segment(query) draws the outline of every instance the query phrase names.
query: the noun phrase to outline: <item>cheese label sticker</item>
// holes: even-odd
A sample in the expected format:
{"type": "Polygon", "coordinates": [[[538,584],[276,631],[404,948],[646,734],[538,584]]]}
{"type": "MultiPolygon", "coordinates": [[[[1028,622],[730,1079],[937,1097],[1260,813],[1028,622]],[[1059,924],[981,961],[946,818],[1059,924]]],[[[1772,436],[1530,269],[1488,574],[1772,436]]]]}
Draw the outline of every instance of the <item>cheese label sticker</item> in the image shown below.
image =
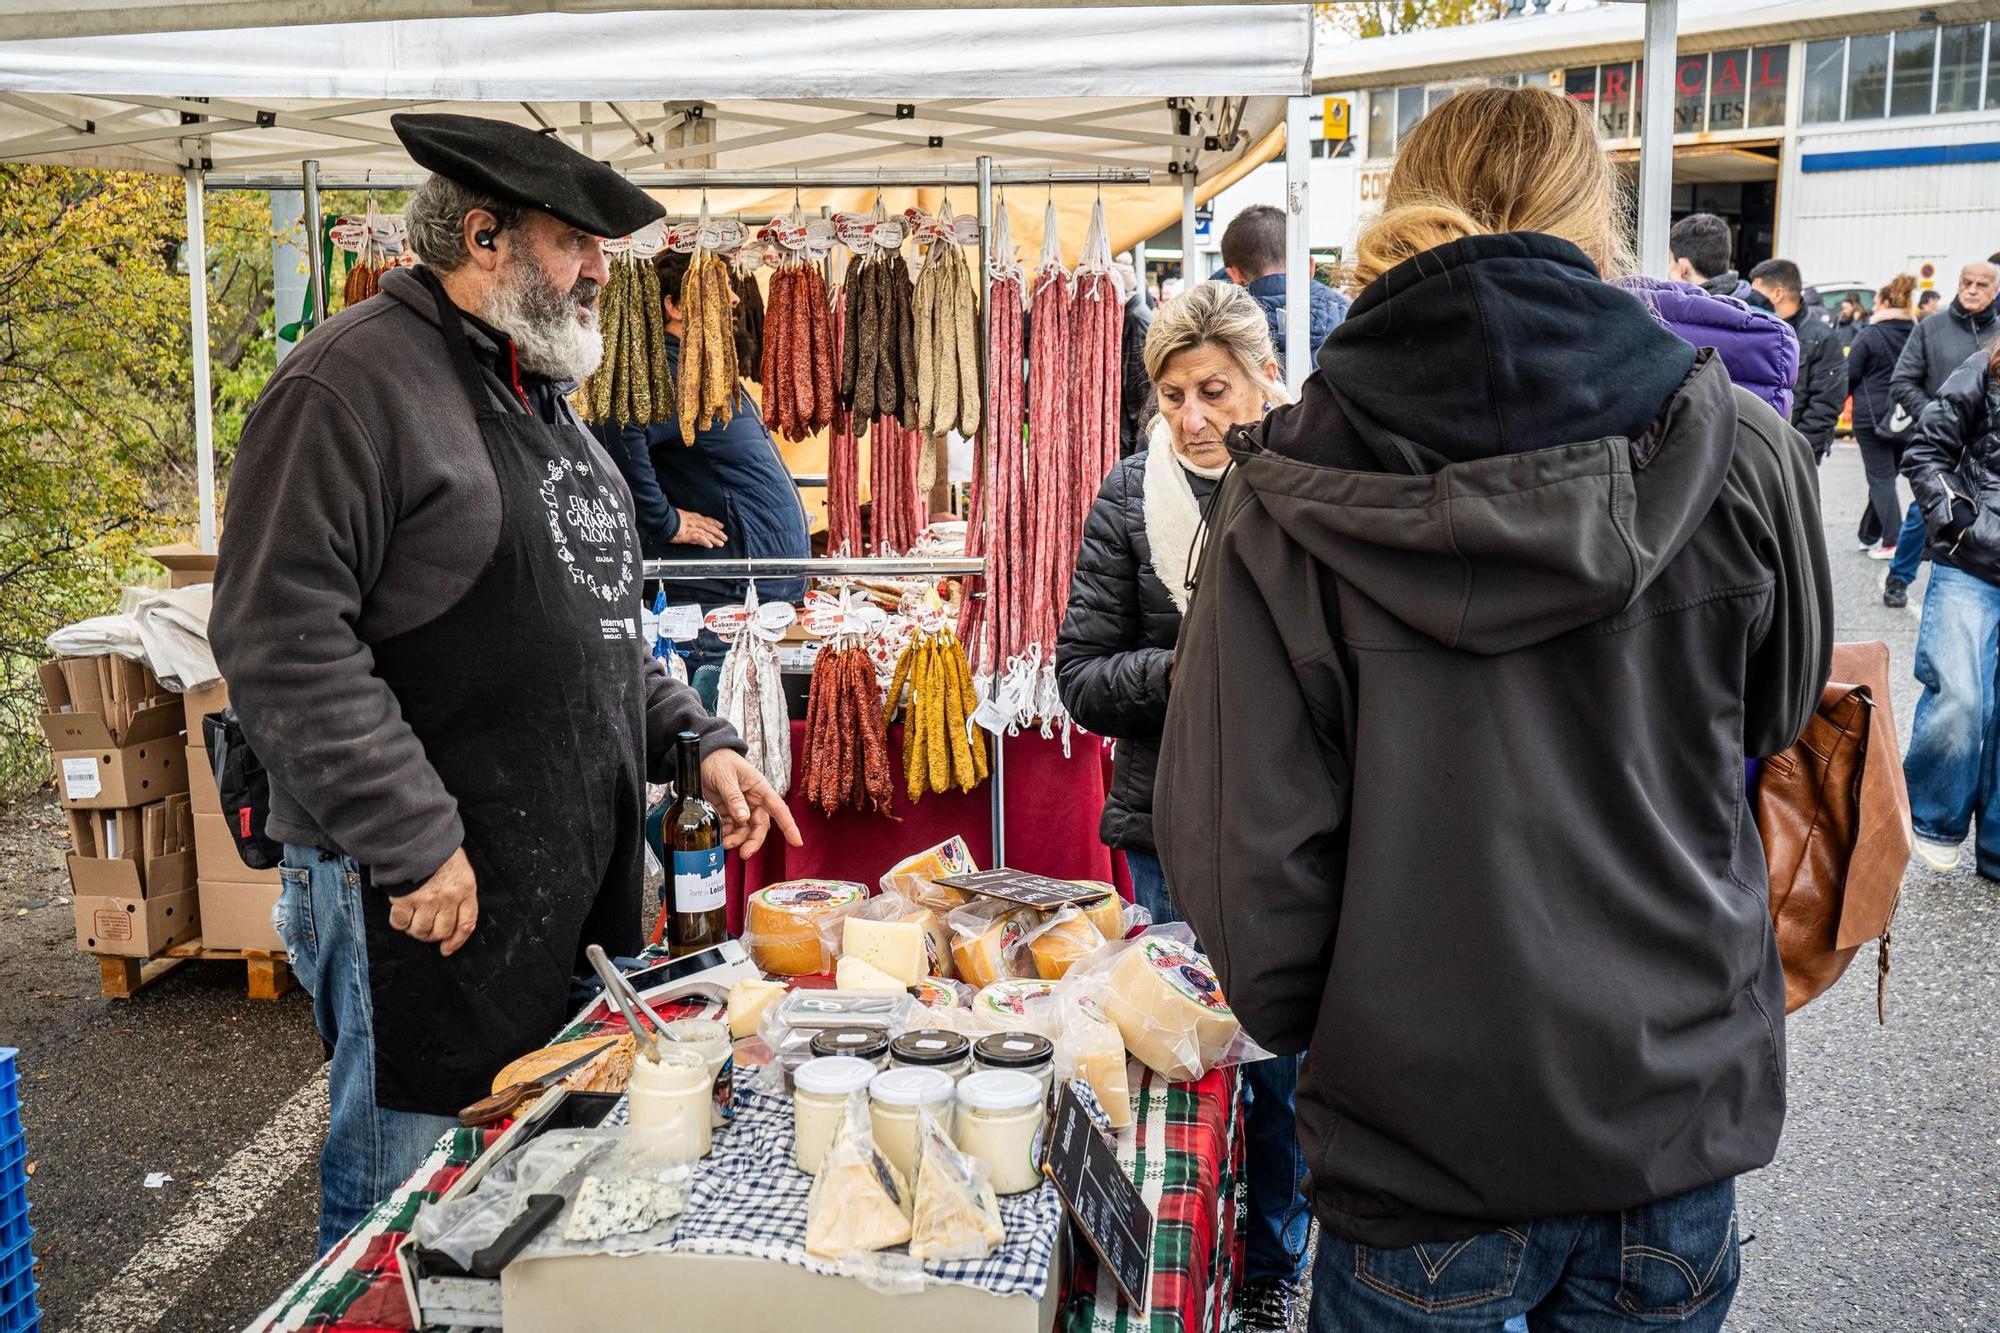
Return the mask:
{"type": "Polygon", "coordinates": [[[73,800],[93,799],[101,793],[102,785],[95,758],[68,758],[62,761],[62,775],[66,799],[73,800]]]}
{"type": "Polygon", "coordinates": [[[1225,1000],[1219,982],[1203,956],[1170,939],[1150,939],[1141,942],[1140,946],[1145,961],[1179,992],[1195,1003],[1218,1015],[1233,1015],[1225,1000]]]}
{"type": "Polygon", "coordinates": [[[835,882],[803,881],[791,885],[763,890],[760,896],[767,905],[782,910],[796,911],[804,909],[840,907],[858,901],[862,892],[860,886],[835,882]]]}
{"type": "Polygon", "coordinates": [[[989,1010],[1025,1017],[1029,1002],[1049,996],[1053,990],[1051,983],[1040,981],[1011,981],[996,983],[986,988],[979,996],[980,1003],[989,1010]]]}
{"type": "Polygon", "coordinates": [[[941,1008],[956,1008],[956,995],[951,989],[933,980],[921,980],[911,989],[920,1003],[926,1007],[941,1008]]]}

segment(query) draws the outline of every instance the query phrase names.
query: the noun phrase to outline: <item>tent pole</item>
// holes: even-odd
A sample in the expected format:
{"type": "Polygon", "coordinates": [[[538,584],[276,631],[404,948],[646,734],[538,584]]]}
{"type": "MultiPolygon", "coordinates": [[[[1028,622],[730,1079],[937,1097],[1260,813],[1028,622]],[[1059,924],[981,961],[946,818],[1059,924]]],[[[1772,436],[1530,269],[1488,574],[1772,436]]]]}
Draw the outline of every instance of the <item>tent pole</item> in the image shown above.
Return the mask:
{"type": "Polygon", "coordinates": [[[193,381],[192,388],[197,458],[199,545],[203,551],[212,552],[216,549],[216,499],[209,336],[204,174],[198,166],[185,173],[186,215],[186,254],[189,276],[190,328],[193,381]]]}
{"type": "Polygon", "coordinates": [[[1656,277],[1667,276],[1673,173],[1673,102],[1677,23],[1677,0],[1646,0],[1642,123],[1639,165],[1638,259],[1643,273],[1656,277]]]}
{"type": "Polygon", "coordinates": [[[1182,257],[1181,276],[1184,289],[1191,287],[1197,280],[1195,262],[1196,190],[1196,178],[1190,169],[1182,175],[1182,199],[1181,232],[1182,257]]]}
{"type": "Polygon", "coordinates": [[[1280,354],[1288,388],[1296,397],[1313,363],[1310,330],[1312,272],[1308,228],[1308,199],[1311,156],[1308,135],[1310,98],[1295,96],[1287,99],[1285,157],[1287,182],[1286,285],[1285,345],[1280,354]]]}
{"type": "Polygon", "coordinates": [[[325,318],[328,305],[327,284],[320,241],[321,231],[321,211],[317,160],[305,160],[302,165],[306,242],[311,301],[311,317],[308,322],[309,328],[316,328],[325,318]]]}
{"type": "MultiPolygon", "coordinates": [[[[985,317],[979,340],[983,390],[981,418],[985,442],[984,477],[986,572],[983,591],[989,602],[986,633],[990,639],[994,631],[994,594],[998,564],[998,456],[1003,443],[995,438],[992,427],[995,396],[994,368],[990,340],[992,230],[994,213],[992,157],[981,155],[977,160],[977,207],[980,241],[978,250],[980,310],[985,317]]],[[[1005,866],[1004,736],[993,737],[989,782],[990,821],[993,867],[1005,866]]],[[[989,686],[990,696],[998,697],[1001,673],[997,659],[989,686]]]]}

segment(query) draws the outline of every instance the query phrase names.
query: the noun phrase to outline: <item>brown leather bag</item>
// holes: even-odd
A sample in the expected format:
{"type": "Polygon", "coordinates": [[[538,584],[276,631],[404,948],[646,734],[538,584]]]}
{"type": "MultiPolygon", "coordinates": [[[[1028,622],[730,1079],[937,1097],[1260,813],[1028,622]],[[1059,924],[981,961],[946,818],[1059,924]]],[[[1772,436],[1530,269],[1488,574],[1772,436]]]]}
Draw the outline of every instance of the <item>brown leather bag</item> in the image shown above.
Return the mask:
{"type": "Polygon", "coordinates": [[[1764,762],[1757,793],[1757,818],[1768,862],[1770,905],[1785,977],[1788,1014],[1829,988],[1840,977],[1863,942],[1879,937],[1877,1001],[1879,1021],[1886,1021],[1885,997],[1891,926],[1905,870],[1913,849],[1909,805],[1888,690],[1889,649],[1878,641],[1835,645],[1831,676],[1817,711],[1796,744],[1764,762]]]}

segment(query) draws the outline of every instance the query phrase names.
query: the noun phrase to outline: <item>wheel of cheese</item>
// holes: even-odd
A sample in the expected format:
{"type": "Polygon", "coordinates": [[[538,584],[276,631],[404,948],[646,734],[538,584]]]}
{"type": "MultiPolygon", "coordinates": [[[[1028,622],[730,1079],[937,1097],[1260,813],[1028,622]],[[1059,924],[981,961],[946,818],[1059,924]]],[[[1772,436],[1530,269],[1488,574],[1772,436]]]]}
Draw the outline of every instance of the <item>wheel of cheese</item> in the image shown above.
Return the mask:
{"type": "Polygon", "coordinates": [[[1030,909],[1020,908],[995,915],[975,936],[955,931],[951,950],[959,978],[975,988],[983,988],[1012,975],[1007,957],[1034,927],[1036,917],[1030,909]]]}
{"type": "Polygon", "coordinates": [[[921,980],[909,990],[924,1007],[938,1009],[956,1009],[961,1005],[960,990],[947,980],[932,977],[921,980]]]}
{"type": "Polygon", "coordinates": [[[1139,938],[1117,958],[1110,970],[1102,1008],[1118,1029],[1128,1051],[1170,1081],[1185,1081],[1199,1076],[1231,1047],[1240,1027],[1205,956],[1173,938],[1148,935],[1139,938]]]}
{"type": "Polygon", "coordinates": [[[1045,980],[1060,980],[1076,962],[1104,945],[1105,938],[1087,915],[1077,914],[1058,917],[1030,939],[1029,948],[1040,977],[1045,980]]]}
{"type": "Polygon", "coordinates": [[[852,911],[863,902],[867,893],[862,885],[840,881],[800,880],[769,886],[751,895],[747,902],[744,941],[757,967],[770,974],[798,977],[830,971],[834,963],[820,935],[821,924],[852,911]]]}
{"type": "Polygon", "coordinates": [[[1106,889],[1106,895],[1083,905],[1081,909],[1104,940],[1117,940],[1125,936],[1124,902],[1110,886],[1097,881],[1071,881],[1079,884],[1106,889]]]}
{"type": "Polygon", "coordinates": [[[1032,979],[1010,979],[998,981],[983,988],[974,997],[972,1009],[976,1023],[987,1030],[1037,1032],[1054,1025],[1054,1014],[1035,1002],[1045,1000],[1055,992],[1052,982],[1032,979]]]}

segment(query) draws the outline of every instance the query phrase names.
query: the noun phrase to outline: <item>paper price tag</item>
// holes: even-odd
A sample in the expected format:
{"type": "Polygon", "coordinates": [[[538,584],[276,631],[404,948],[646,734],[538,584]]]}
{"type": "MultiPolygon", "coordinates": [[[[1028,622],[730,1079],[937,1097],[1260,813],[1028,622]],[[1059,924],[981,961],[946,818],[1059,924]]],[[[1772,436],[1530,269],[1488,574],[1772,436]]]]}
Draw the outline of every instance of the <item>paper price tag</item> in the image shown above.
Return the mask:
{"type": "Polygon", "coordinates": [[[952,221],[952,235],[955,242],[961,245],[976,245],[980,238],[977,216],[970,214],[959,214],[952,221]]]}
{"type": "Polygon", "coordinates": [[[901,246],[907,235],[907,225],[902,218],[889,218],[875,223],[871,229],[871,236],[875,245],[883,249],[895,249],[901,246]]]}
{"type": "Polygon", "coordinates": [[[777,657],[781,670],[797,673],[807,673],[812,670],[822,645],[816,642],[784,645],[777,650],[777,657]]]}
{"type": "Polygon", "coordinates": [[[830,220],[823,218],[808,219],[805,225],[805,248],[811,253],[817,256],[823,256],[831,251],[837,239],[836,228],[830,220]]]}
{"type": "Polygon", "coordinates": [[[701,607],[697,604],[683,604],[666,608],[660,619],[660,633],[677,643],[690,642],[697,638],[703,623],[701,607]]]}
{"type": "Polygon", "coordinates": [[[72,800],[83,800],[95,798],[103,789],[95,758],[71,758],[62,760],[62,776],[66,798],[72,800]]]}

